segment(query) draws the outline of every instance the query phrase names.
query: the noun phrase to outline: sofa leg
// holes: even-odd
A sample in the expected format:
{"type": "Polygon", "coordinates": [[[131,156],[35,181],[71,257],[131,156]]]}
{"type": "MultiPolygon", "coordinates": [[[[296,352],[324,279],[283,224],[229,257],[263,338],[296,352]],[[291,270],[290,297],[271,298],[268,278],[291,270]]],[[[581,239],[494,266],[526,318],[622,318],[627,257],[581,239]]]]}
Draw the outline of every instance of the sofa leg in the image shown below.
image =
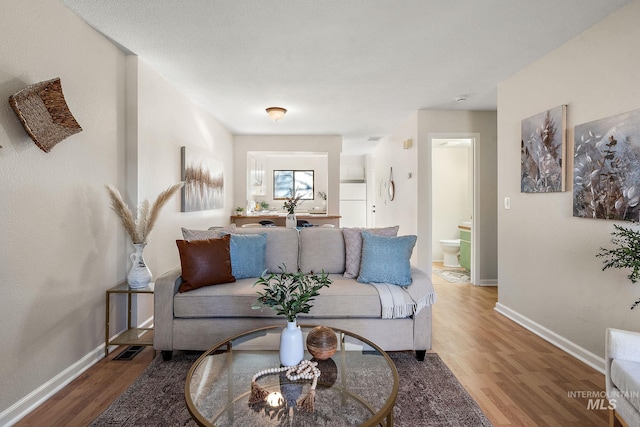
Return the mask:
{"type": "Polygon", "coordinates": [[[163,361],[170,361],[172,358],[172,351],[161,351],[163,361]]]}
{"type": "Polygon", "coordinates": [[[418,361],[424,361],[426,354],[426,350],[416,350],[415,353],[416,353],[416,357],[418,361]]]}

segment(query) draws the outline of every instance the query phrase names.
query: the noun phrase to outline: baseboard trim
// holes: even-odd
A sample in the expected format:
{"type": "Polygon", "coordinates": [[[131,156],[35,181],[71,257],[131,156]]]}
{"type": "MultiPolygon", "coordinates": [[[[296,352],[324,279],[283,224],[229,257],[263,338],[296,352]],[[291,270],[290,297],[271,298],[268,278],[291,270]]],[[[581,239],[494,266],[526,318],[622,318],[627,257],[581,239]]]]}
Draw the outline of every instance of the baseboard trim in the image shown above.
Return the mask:
{"type": "Polygon", "coordinates": [[[600,357],[556,333],[513,310],[497,301],[494,310],[524,327],[528,330],[576,358],[604,375],[605,369],[605,363],[604,358],[600,357]]]}
{"type": "MultiPolygon", "coordinates": [[[[23,418],[74,380],[87,370],[105,357],[105,344],[102,343],[76,362],[43,384],[11,406],[4,411],[0,413],[0,426],[11,426],[23,418]]],[[[140,327],[148,327],[153,324],[153,316],[141,324],[140,327]]]]}
{"type": "Polygon", "coordinates": [[[476,286],[498,286],[498,281],[495,279],[483,279],[485,280],[480,280],[479,284],[476,286]]]}
{"type": "Polygon", "coordinates": [[[0,414],[0,425],[12,425],[27,415],[67,385],[100,360],[104,358],[104,343],[94,349],[89,353],[79,360],[11,406],[0,414]]]}

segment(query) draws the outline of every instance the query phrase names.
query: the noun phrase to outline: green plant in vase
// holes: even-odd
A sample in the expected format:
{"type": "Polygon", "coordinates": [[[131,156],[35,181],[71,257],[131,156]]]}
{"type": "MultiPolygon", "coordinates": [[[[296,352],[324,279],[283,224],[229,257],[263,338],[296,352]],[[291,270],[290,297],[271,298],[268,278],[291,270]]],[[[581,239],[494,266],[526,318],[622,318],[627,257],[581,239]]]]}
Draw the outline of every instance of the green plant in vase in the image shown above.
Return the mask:
{"type": "MultiPolygon", "coordinates": [[[[611,234],[613,237],[611,241],[615,247],[613,249],[601,248],[596,256],[604,259],[602,271],[609,268],[624,269],[628,268],[632,271],[627,277],[632,283],[636,283],[640,278],[640,231],[614,224],[615,229],[611,234]]],[[[640,298],[631,305],[631,310],[640,304],[640,298]]]]}
{"type": "Polygon", "coordinates": [[[267,276],[263,273],[262,277],[257,280],[254,286],[262,286],[263,290],[257,292],[258,296],[256,304],[252,305],[252,309],[260,309],[264,307],[268,307],[274,310],[277,314],[286,316],[288,322],[294,322],[298,314],[303,313],[309,313],[315,297],[319,295],[319,291],[324,287],[328,287],[333,282],[324,271],[320,274],[305,274],[301,272],[287,272],[284,264],[280,268],[280,273],[272,273],[267,276]]]}
{"type": "Polygon", "coordinates": [[[297,315],[303,313],[309,313],[315,297],[319,295],[319,291],[324,287],[328,287],[332,282],[324,271],[320,274],[305,274],[301,272],[287,272],[284,263],[280,273],[272,273],[266,277],[266,270],[254,285],[263,286],[262,291],[258,291],[257,302],[251,306],[254,310],[264,307],[268,307],[274,310],[277,314],[287,316],[287,325],[283,330],[280,337],[280,361],[283,366],[295,366],[304,358],[304,346],[301,328],[296,324],[297,315]]]}

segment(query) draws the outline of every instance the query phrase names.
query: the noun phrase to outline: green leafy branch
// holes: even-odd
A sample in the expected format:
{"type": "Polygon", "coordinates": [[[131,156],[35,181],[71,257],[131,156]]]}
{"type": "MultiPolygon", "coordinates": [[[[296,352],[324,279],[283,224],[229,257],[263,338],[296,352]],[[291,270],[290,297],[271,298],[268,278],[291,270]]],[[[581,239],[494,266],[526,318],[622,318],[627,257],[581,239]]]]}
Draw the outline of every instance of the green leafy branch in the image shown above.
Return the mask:
{"type": "MultiPolygon", "coordinates": [[[[611,268],[622,269],[630,268],[631,272],[627,277],[632,283],[636,283],[640,278],[640,231],[614,224],[615,231],[611,233],[613,237],[611,241],[615,248],[611,249],[601,247],[596,257],[604,258],[602,271],[611,268]]],[[[631,305],[631,310],[640,304],[640,298],[631,305]]]]}
{"type": "Polygon", "coordinates": [[[265,276],[266,271],[256,282],[254,286],[258,285],[263,286],[263,290],[257,292],[258,296],[256,304],[252,305],[252,309],[260,309],[266,306],[276,311],[277,314],[286,316],[288,322],[294,321],[299,313],[308,313],[313,305],[314,297],[318,296],[320,290],[324,287],[329,287],[332,281],[324,271],[320,275],[312,273],[307,275],[300,272],[286,272],[286,265],[280,267],[281,273],[272,273],[268,276],[265,276]]]}

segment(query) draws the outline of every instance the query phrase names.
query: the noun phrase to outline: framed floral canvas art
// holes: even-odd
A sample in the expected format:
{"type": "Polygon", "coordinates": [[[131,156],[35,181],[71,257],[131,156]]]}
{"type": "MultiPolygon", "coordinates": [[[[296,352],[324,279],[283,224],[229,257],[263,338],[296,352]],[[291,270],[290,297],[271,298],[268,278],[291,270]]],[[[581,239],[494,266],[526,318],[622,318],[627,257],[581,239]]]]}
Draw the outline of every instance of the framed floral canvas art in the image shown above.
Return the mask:
{"type": "Polygon", "coordinates": [[[564,159],[566,152],[566,106],[562,105],[522,120],[521,128],[521,192],[526,193],[560,192],[565,190],[565,168],[564,159]]]}
{"type": "Polygon", "coordinates": [[[640,220],[640,109],[575,126],[574,142],[573,217],[636,221],[640,220]]]}

